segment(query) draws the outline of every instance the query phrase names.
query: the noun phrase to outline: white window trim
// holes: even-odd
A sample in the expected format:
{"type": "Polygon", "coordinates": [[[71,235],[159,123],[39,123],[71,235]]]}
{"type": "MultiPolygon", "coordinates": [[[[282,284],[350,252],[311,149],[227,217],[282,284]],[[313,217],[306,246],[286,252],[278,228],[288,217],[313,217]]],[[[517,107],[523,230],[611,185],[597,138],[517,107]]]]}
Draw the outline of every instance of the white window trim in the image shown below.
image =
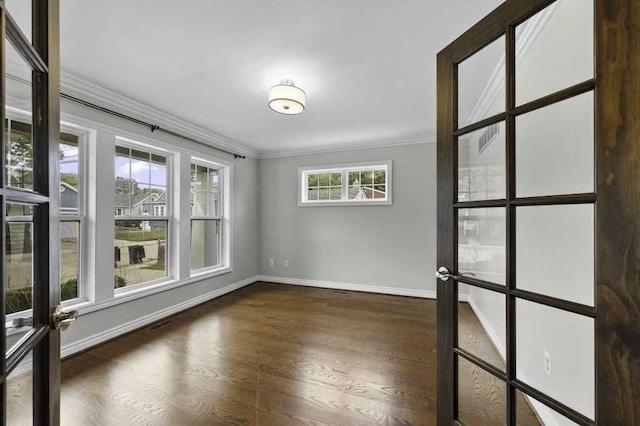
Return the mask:
{"type": "Polygon", "coordinates": [[[338,164],[321,166],[307,166],[298,168],[298,207],[319,206],[373,206],[392,205],[392,160],[380,161],[338,164]],[[386,199],[346,200],[346,194],[348,190],[348,173],[352,171],[358,171],[369,168],[380,168],[382,167],[386,168],[386,199]],[[342,173],[342,193],[343,195],[341,200],[305,200],[308,191],[308,182],[307,175],[313,173],[328,173],[326,172],[342,173]]]}
{"type": "MultiPolygon", "coordinates": [[[[156,139],[135,131],[129,131],[125,127],[113,125],[67,112],[61,110],[61,127],[71,133],[83,132],[85,136],[83,174],[84,184],[84,214],[86,219],[81,234],[83,244],[81,266],[85,275],[82,287],[85,292],[85,298],[71,299],[62,303],[66,309],[76,309],[81,316],[182,287],[233,272],[233,229],[230,222],[233,211],[233,163],[207,156],[198,146],[190,147],[177,146],[169,142],[156,139]],[[172,198],[176,189],[175,182],[183,178],[175,174],[176,160],[183,156],[189,157],[189,161],[200,161],[217,166],[229,167],[225,172],[227,187],[224,196],[226,220],[223,221],[223,230],[227,233],[225,250],[226,258],[226,265],[212,270],[203,269],[190,274],[188,252],[179,254],[186,258],[187,267],[172,254],[168,262],[173,262],[175,276],[159,282],[140,283],[120,290],[127,290],[116,294],[112,280],[108,280],[111,296],[97,298],[98,287],[102,287],[103,283],[98,283],[96,266],[99,262],[96,256],[96,246],[105,244],[97,240],[96,229],[90,225],[96,221],[96,203],[95,198],[96,182],[107,177],[94,163],[101,160],[96,157],[96,145],[99,139],[109,135],[113,137],[113,149],[117,143],[121,145],[133,142],[136,146],[164,155],[175,154],[171,160],[171,168],[168,182],[172,198]]],[[[170,231],[172,236],[184,236],[184,229],[174,230],[178,224],[184,222],[179,220],[175,209],[184,207],[173,205],[171,213],[176,219],[170,231]]],[[[5,111],[18,113],[22,119],[30,119],[31,114],[12,107],[7,106],[5,111]]],[[[30,316],[30,311],[23,311],[7,317],[8,321],[16,317],[30,316]]],[[[8,334],[24,333],[25,328],[7,330],[8,334]]],[[[178,248],[177,239],[174,244],[176,252],[178,248]]],[[[115,220],[115,215],[110,215],[111,221],[115,220]]],[[[113,264],[109,270],[113,272],[113,264]]],[[[118,217],[126,220],[128,217],[118,217]]]]}
{"type": "MultiPolygon", "coordinates": [[[[62,307],[66,307],[90,303],[87,296],[89,278],[86,263],[89,258],[87,251],[89,244],[87,225],[87,201],[88,151],[87,147],[90,130],[61,121],[60,130],[66,133],[75,134],[78,138],[78,167],[78,214],[72,215],[66,215],[60,214],[60,222],[79,222],[79,236],[78,271],[77,275],[79,283],[77,289],[79,296],[59,302],[62,307]]],[[[5,110],[5,119],[16,121],[26,121],[31,123],[32,113],[8,106],[5,110]]],[[[6,314],[5,327],[15,319],[33,316],[32,309],[6,314]]],[[[24,328],[6,328],[7,336],[24,333],[24,328]]],[[[14,217],[10,219],[15,222],[24,221],[33,221],[32,217],[14,217]]]]}
{"type": "MultiPolygon", "coordinates": [[[[169,284],[175,280],[177,276],[177,265],[173,265],[173,257],[170,253],[174,250],[173,246],[177,240],[172,233],[174,216],[166,214],[173,211],[173,200],[174,194],[173,175],[174,171],[173,166],[174,156],[170,151],[147,143],[120,136],[115,137],[114,147],[121,146],[126,148],[140,150],[165,157],[167,161],[166,204],[165,216],[114,215],[114,226],[116,221],[147,221],[151,220],[166,221],[167,225],[166,236],[165,261],[166,269],[166,276],[158,279],[134,284],[119,288],[114,288],[114,298],[118,299],[130,293],[135,293],[160,286],[161,287],[169,284]]],[[[114,267],[114,274],[117,272],[114,267]]]]}
{"type": "Polygon", "coordinates": [[[190,163],[219,170],[219,186],[222,196],[219,201],[221,215],[217,216],[191,216],[191,207],[189,210],[189,228],[190,230],[192,220],[220,220],[221,243],[220,246],[220,264],[193,270],[190,269],[190,278],[205,277],[211,274],[225,273],[233,271],[232,260],[232,244],[233,240],[231,223],[232,205],[232,189],[233,163],[211,157],[191,156],[190,163]]]}

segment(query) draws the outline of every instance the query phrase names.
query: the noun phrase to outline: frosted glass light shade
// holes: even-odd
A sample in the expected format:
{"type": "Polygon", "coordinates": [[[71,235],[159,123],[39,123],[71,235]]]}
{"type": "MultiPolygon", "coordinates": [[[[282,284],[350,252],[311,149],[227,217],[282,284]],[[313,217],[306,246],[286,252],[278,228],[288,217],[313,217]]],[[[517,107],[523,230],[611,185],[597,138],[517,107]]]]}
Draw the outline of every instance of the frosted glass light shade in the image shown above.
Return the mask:
{"type": "Polygon", "coordinates": [[[276,112],[289,115],[293,115],[301,113],[305,107],[306,95],[303,90],[295,86],[292,81],[284,80],[279,84],[270,88],[269,93],[269,107],[276,112]]]}

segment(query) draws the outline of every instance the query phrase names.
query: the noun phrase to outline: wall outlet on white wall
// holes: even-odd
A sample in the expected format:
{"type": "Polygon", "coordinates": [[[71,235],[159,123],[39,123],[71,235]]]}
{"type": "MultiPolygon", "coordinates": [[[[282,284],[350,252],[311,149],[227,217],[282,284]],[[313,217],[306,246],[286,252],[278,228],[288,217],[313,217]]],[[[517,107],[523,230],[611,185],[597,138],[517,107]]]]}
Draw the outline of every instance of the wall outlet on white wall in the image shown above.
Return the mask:
{"type": "Polygon", "coordinates": [[[271,258],[269,260],[269,266],[274,266],[274,260],[275,259],[271,258]]]}
{"type": "Polygon", "coordinates": [[[290,260],[286,259],[284,261],[284,266],[287,267],[289,266],[289,261],[290,260]]]}
{"type": "Polygon", "coordinates": [[[551,377],[551,356],[548,351],[545,350],[544,353],[544,370],[547,376],[551,377]]]}

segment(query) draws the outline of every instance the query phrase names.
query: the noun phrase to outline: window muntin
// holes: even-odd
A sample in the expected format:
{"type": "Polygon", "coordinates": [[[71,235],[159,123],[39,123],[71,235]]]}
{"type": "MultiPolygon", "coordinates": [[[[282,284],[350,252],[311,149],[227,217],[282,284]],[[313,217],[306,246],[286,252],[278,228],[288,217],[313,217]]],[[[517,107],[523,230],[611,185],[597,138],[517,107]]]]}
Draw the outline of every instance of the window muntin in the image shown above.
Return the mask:
{"type": "Polygon", "coordinates": [[[170,213],[168,186],[168,157],[137,146],[130,146],[118,143],[115,150],[115,227],[114,246],[115,264],[114,287],[119,288],[162,280],[168,276],[167,257],[167,247],[170,213]]]}
{"type": "Polygon", "coordinates": [[[367,163],[322,167],[307,167],[299,168],[299,205],[332,205],[349,204],[353,205],[362,204],[391,204],[391,161],[386,162],[367,163]]]}
{"type": "Polygon", "coordinates": [[[191,272],[219,267],[222,263],[222,248],[223,244],[222,221],[223,208],[222,203],[222,175],[222,168],[198,163],[191,163],[191,213],[190,256],[191,272]]]}

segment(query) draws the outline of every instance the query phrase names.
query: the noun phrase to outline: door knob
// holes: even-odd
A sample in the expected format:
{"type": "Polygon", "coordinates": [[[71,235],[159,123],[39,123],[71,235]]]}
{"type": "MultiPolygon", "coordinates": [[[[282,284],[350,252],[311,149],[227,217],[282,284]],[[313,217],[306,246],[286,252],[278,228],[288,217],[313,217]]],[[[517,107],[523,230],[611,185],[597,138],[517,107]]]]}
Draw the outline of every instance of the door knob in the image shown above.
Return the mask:
{"type": "Polygon", "coordinates": [[[77,318],[78,314],[78,310],[73,310],[65,311],[60,308],[58,305],[52,315],[52,328],[57,329],[66,330],[77,318]]]}
{"type": "Polygon", "coordinates": [[[439,267],[435,274],[435,276],[439,279],[443,281],[447,281],[451,278],[458,279],[463,276],[470,276],[474,278],[475,274],[469,272],[463,273],[458,274],[460,275],[451,274],[448,268],[444,266],[440,266],[442,267],[439,267]]]}
{"type": "Polygon", "coordinates": [[[450,272],[447,267],[441,265],[435,273],[436,278],[437,278],[443,281],[447,281],[454,276],[450,273],[450,272]]]}

